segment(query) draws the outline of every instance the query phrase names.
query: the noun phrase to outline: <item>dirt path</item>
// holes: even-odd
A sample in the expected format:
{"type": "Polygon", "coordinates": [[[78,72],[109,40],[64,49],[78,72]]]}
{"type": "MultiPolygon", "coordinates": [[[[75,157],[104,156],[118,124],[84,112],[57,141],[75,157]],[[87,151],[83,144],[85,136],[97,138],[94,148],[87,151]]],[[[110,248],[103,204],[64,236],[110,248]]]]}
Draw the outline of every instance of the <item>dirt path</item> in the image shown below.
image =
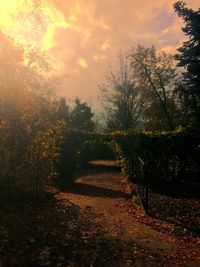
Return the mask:
{"type": "MultiPolygon", "coordinates": [[[[200,266],[200,241],[191,237],[183,238],[162,232],[160,228],[155,228],[155,222],[145,216],[141,210],[131,202],[128,195],[122,191],[121,177],[119,171],[113,168],[95,166],[84,173],[78,175],[74,184],[66,186],[63,190],[56,193],[53,189],[47,198],[40,202],[34,202],[28,195],[14,194],[3,190],[0,197],[0,267],[42,267],[46,266],[53,267],[124,267],[128,266],[144,267],[148,266],[157,267],[168,267],[172,266],[187,267],[195,267],[200,266]]],[[[110,166],[114,162],[107,162],[110,166]]]]}
{"type": "MultiPolygon", "coordinates": [[[[199,256],[200,252],[198,245],[192,242],[185,243],[185,241],[172,235],[166,234],[156,230],[134,219],[134,217],[130,212],[129,207],[126,203],[128,198],[128,194],[122,192],[121,179],[122,178],[118,170],[103,168],[98,166],[78,176],[73,186],[66,188],[65,192],[58,197],[63,198],[67,198],[73,205],[78,206],[88,221],[88,220],[95,225],[95,229],[87,229],[85,240],[87,245],[90,236],[98,235],[102,241],[98,243],[100,247],[99,253],[103,258],[101,262],[98,262],[98,254],[95,259],[92,263],[84,266],[135,266],[139,267],[152,266],[192,266],[190,267],[200,266],[199,256]]],[[[107,162],[107,165],[112,165],[112,162],[107,162]]],[[[91,253],[87,250],[86,255],[91,253]]],[[[101,165],[101,162],[96,163],[101,165]]]]}

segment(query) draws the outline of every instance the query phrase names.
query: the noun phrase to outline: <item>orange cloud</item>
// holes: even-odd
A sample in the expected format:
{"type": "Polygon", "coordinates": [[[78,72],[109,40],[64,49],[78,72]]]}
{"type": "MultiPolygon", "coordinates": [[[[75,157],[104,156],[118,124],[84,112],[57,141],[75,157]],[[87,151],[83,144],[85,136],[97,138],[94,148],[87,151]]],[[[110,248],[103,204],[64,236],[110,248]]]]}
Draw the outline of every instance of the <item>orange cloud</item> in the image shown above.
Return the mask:
{"type": "MultiPolygon", "coordinates": [[[[121,50],[126,50],[138,44],[149,46],[154,45],[160,50],[164,50],[170,52],[175,52],[185,38],[181,30],[183,24],[173,10],[173,4],[176,0],[157,0],[151,1],[147,0],[139,1],[128,0],[124,1],[118,0],[69,0],[45,0],[41,1],[40,12],[44,26],[40,31],[32,25],[32,18],[26,16],[21,20],[20,13],[29,14],[29,8],[33,0],[0,0],[0,29],[13,37],[21,43],[31,43],[46,51],[56,66],[58,70],[59,75],[67,75],[68,79],[64,79],[62,86],[63,94],[70,97],[80,96],[86,98],[96,97],[97,93],[97,85],[102,82],[106,74],[107,66],[114,60],[121,50]],[[86,68],[88,71],[81,71],[86,68]]],[[[193,8],[200,8],[200,0],[187,0],[188,5],[193,8]]]]}
{"type": "Polygon", "coordinates": [[[88,65],[85,59],[84,58],[80,58],[78,62],[79,62],[79,65],[83,68],[88,68],[88,65]]]}

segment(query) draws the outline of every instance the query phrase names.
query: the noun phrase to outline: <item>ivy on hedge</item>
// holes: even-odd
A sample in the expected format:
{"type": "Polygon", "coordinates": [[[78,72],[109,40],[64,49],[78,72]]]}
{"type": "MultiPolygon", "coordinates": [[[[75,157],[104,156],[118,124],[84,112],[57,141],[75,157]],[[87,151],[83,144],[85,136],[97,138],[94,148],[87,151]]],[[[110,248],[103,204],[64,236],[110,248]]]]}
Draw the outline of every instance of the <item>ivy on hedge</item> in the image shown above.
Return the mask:
{"type": "Polygon", "coordinates": [[[64,135],[64,141],[61,148],[61,153],[59,161],[57,165],[57,170],[60,175],[60,179],[65,181],[65,182],[73,180],[73,174],[76,169],[86,167],[89,161],[95,159],[108,159],[113,157],[112,151],[107,144],[109,138],[106,134],[102,134],[93,132],[88,132],[66,127],[64,135]]]}
{"type": "Polygon", "coordinates": [[[97,133],[93,132],[89,132],[66,128],[64,136],[64,141],[61,150],[61,155],[59,163],[57,166],[58,171],[63,179],[70,180],[73,176],[74,169],[87,166],[88,162],[93,159],[116,157],[124,175],[130,181],[134,181],[136,177],[137,160],[139,156],[145,162],[146,168],[145,178],[147,179],[149,183],[156,182],[164,180],[176,182],[184,181],[199,183],[199,177],[200,141],[200,131],[193,129],[181,129],[171,132],[161,132],[163,133],[144,131],[117,131],[112,133],[106,134],[97,133]],[[115,157],[111,152],[112,149],[115,157]]]}
{"type": "Polygon", "coordinates": [[[176,131],[159,133],[145,131],[137,132],[130,131],[113,133],[113,143],[124,175],[130,180],[134,180],[137,160],[138,157],[142,158],[146,166],[146,180],[150,183],[165,180],[176,182],[185,181],[189,183],[199,183],[199,174],[200,168],[199,164],[200,154],[200,131],[189,128],[187,129],[181,129],[176,131]]]}

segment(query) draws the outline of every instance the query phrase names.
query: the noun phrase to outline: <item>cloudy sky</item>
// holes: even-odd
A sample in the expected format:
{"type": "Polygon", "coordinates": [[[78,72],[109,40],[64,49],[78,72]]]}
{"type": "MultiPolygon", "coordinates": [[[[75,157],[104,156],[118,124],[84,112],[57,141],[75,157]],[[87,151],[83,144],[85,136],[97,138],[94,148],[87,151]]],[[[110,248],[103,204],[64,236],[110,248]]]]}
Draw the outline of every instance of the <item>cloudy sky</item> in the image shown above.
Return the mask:
{"type": "MultiPolygon", "coordinates": [[[[98,85],[104,81],[109,64],[113,64],[114,60],[120,51],[125,51],[138,44],[148,46],[153,44],[160,50],[164,50],[170,52],[174,52],[176,48],[180,46],[185,37],[183,35],[181,29],[182,23],[173,10],[173,6],[174,0],[76,0],[0,0],[0,27],[2,31],[10,35],[23,44],[31,43],[38,46],[48,54],[57,70],[56,75],[62,78],[59,87],[59,94],[71,98],[79,97],[90,102],[94,102],[98,93],[98,85]],[[39,15],[39,20],[42,25],[38,25],[38,13],[39,15]]],[[[196,9],[200,7],[200,0],[187,0],[188,7],[196,9]]]]}

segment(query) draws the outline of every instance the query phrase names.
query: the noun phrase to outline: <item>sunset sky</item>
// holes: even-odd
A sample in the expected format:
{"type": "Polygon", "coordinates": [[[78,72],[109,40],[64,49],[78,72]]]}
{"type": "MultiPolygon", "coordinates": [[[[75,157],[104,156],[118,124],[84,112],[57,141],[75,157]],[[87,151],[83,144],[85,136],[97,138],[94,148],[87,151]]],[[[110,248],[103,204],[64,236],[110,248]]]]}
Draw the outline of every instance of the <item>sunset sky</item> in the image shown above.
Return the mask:
{"type": "MultiPolygon", "coordinates": [[[[33,44],[46,51],[57,70],[56,75],[62,78],[59,87],[59,94],[71,98],[79,97],[90,102],[94,102],[98,93],[98,84],[102,83],[106,74],[109,64],[113,62],[120,51],[125,51],[135,45],[140,44],[147,46],[153,44],[160,50],[162,49],[169,52],[174,52],[176,48],[180,46],[185,37],[183,35],[181,29],[182,24],[181,21],[174,12],[172,6],[175,0],[123,0],[39,0],[0,0],[0,25],[1,31],[13,37],[21,44],[33,44]]],[[[188,7],[196,9],[200,7],[200,0],[187,0],[188,7]]]]}

